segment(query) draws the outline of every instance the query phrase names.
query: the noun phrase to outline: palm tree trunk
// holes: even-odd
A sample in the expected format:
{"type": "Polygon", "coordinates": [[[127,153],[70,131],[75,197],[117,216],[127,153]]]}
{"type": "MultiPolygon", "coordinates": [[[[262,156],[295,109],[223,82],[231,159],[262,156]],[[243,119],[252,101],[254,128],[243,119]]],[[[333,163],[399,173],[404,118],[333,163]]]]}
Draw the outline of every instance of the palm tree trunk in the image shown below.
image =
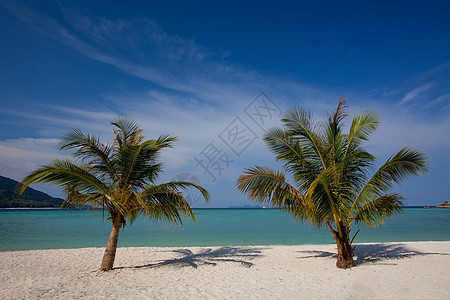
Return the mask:
{"type": "Polygon", "coordinates": [[[340,238],[338,243],[338,259],[335,265],[339,268],[346,269],[355,266],[355,264],[353,260],[354,249],[351,245],[347,236],[343,238],[340,238]]]}
{"type": "Polygon", "coordinates": [[[107,271],[113,269],[113,268],[116,252],[118,242],[118,238],[121,226],[119,225],[113,225],[112,228],[108,242],[105,250],[100,269],[103,271],[107,271]]]}

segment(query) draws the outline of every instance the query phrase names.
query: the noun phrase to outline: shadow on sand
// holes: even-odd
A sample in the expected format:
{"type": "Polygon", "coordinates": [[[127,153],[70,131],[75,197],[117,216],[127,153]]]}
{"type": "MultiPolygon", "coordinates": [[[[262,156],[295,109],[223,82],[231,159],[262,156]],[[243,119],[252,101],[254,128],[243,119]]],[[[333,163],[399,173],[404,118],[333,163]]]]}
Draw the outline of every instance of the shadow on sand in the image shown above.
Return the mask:
{"type": "Polygon", "coordinates": [[[238,263],[249,268],[254,265],[254,264],[249,261],[258,256],[261,256],[261,252],[266,248],[258,247],[221,247],[216,249],[206,248],[201,249],[197,254],[188,249],[176,249],[163,252],[171,252],[179,255],[180,257],[160,261],[156,263],[152,263],[138,266],[120,267],[114,269],[130,269],[153,268],[164,266],[172,266],[180,268],[183,267],[191,267],[196,268],[200,265],[210,265],[215,266],[219,262],[231,262],[238,263]]]}
{"type": "MultiPolygon", "coordinates": [[[[437,255],[450,255],[449,253],[443,253],[423,252],[411,249],[404,244],[368,244],[356,245],[355,252],[355,263],[358,265],[366,263],[383,263],[390,260],[395,260],[409,258],[416,256],[437,255]]],[[[301,251],[299,252],[309,254],[311,255],[299,257],[300,258],[329,257],[337,259],[337,252],[333,253],[326,251],[311,251],[301,251]]]]}

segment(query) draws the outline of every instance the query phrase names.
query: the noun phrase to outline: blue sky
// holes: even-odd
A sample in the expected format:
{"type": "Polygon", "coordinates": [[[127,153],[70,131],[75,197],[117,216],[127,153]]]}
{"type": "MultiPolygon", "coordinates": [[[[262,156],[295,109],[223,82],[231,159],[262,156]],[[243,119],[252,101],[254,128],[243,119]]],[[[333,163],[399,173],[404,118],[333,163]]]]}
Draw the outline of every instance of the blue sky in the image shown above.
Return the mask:
{"type": "MultiPolygon", "coordinates": [[[[407,144],[426,150],[431,159],[431,171],[421,178],[411,178],[396,190],[408,198],[407,205],[437,204],[450,198],[449,154],[450,149],[450,4],[446,1],[380,1],[365,3],[361,1],[309,1],[305,3],[293,1],[86,1],[0,1],[0,118],[0,174],[18,180],[49,160],[69,154],[58,152],[58,137],[74,126],[99,135],[106,141],[112,138],[112,129],[109,123],[118,113],[136,117],[150,139],[166,133],[180,137],[175,149],[164,152],[165,171],[160,180],[169,180],[182,174],[194,176],[213,194],[213,200],[207,205],[192,199],[195,207],[218,207],[252,204],[235,189],[235,181],[245,168],[257,165],[278,166],[260,139],[265,129],[277,125],[280,111],[296,106],[312,110],[318,120],[333,109],[343,93],[349,101],[351,114],[365,108],[374,108],[382,114],[383,122],[367,147],[381,162],[407,144]],[[202,168],[208,158],[213,159],[209,169],[202,168]],[[232,130],[245,133],[237,139],[232,130]]],[[[56,187],[37,186],[55,196],[62,196],[56,187]]]]}

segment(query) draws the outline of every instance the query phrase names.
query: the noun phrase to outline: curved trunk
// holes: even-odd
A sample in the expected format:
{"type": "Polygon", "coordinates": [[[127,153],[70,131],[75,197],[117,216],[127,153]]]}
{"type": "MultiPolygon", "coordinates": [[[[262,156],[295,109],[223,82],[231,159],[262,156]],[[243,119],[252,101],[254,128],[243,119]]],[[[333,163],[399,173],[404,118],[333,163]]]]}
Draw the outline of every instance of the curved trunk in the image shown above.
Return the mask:
{"type": "Polygon", "coordinates": [[[121,226],[113,225],[112,228],[108,242],[105,250],[100,269],[103,271],[105,271],[113,269],[113,268],[116,252],[118,242],[118,238],[121,226]]]}

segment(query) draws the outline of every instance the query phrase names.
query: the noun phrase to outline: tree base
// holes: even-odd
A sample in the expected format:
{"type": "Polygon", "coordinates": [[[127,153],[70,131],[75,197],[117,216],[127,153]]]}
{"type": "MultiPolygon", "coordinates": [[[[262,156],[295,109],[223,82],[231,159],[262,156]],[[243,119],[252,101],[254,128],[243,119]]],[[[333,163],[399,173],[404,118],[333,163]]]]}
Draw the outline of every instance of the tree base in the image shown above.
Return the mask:
{"type": "Polygon", "coordinates": [[[347,260],[343,259],[338,259],[338,261],[336,263],[337,268],[346,269],[352,268],[352,267],[356,266],[352,258],[347,260]]]}
{"type": "Polygon", "coordinates": [[[352,267],[356,266],[356,265],[353,260],[353,256],[355,249],[355,247],[350,247],[352,246],[348,243],[343,243],[344,246],[341,251],[339,251],[338,255],[338,259],[336,263],[337,268],[346,269],[352,268],[352,267]]]}

